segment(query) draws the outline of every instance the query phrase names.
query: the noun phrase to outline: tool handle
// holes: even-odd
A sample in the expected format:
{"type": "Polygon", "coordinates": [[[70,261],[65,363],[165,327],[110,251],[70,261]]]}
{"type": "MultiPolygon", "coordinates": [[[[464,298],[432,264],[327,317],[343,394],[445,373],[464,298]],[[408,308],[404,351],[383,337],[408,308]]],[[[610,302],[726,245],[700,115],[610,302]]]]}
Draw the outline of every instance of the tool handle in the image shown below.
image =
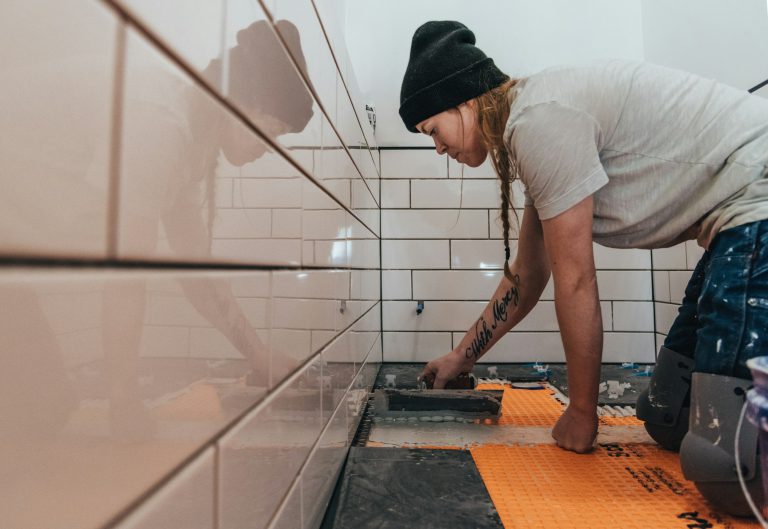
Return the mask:
{"type": "MultiPolygon", "coordinates": [[[[475,376],[470,372],[464,372],[459,374],[456,378],[446,383],[445,389],[473,389],[477,386],[475,376]]],[[[433,389],[435,378],[434,374],[428,373],[420,378],[420,389],[433,389]]]]}

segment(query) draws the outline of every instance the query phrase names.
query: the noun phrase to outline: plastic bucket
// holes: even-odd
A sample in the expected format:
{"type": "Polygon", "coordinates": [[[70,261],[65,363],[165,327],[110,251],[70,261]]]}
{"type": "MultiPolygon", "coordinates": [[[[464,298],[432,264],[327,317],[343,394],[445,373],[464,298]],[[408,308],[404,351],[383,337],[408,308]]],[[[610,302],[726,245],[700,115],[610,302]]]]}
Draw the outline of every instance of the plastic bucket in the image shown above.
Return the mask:
{"type": "MultiPolygon", "coordinates": [[[[746,407],[746,418],[758,428],[759,444],[759,450],[762,469],[768,469],[768,356],[762,356],[747,360],[747,366],[751,371],[753,379],[753,388],[747,392],[745,407],[746,407]]],[[[768,498],[768,472],[764,471],[762,475],[763,482],[764,498],[768,498]]],[[[765,524],[763,518],[768,517],[768,506],[762,505],[757,507],[762,515],[761,523],[765,524]]]]}

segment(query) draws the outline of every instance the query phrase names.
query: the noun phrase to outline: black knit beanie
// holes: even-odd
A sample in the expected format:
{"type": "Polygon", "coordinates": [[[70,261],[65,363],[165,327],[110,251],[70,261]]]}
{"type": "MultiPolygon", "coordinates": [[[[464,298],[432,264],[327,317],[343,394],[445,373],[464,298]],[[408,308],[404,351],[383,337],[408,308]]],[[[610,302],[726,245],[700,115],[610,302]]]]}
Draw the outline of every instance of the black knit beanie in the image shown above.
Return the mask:
{"type": "Polygon", "coordinates": [[[414,34],[411,46],[409,62],[402,82],[399,113],[409,131],[420,132],[414,127],[423,120],[462,103],[498,86],[509,79],[475,44],[475,36],[467,27],[457,21],[430,21],[419,27],[414,34]]]}

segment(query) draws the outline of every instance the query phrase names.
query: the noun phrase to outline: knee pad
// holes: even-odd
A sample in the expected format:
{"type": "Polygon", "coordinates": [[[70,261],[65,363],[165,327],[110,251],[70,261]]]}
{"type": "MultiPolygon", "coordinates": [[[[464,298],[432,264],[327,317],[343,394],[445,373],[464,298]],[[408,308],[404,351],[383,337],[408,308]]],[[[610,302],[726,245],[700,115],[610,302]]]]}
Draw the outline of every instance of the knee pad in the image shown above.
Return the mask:
{"type": "Polygon", "coordinates": [[[694,363],[693,359],[685,356],[665,347],[661,346],[654,371],[647,389],[639,394],[636,406],[638,419],[645,421],[645,427],[651,437],[664,448],[677,451],[688,429],[690,381],[694,363]]]}
{"type": "MultiPolygon", "coordinates": [[[[708,502],[718,509],[735,516],[751,516],[751,511],[739,484],[734,449],[737,424],[748,390],[753,383],[749,380],[704,373],[694,373],[692,380],[690,430],[683,440],[680,449],[680,461],[684,476],[693,482],[708,502]]],[[[744,419],[739,437],[739,447],[740,463],[747,486],[757,505],[762,505],[763,495],[761,472],[757,455],[758,431],[756,426],[744,419]]]]}

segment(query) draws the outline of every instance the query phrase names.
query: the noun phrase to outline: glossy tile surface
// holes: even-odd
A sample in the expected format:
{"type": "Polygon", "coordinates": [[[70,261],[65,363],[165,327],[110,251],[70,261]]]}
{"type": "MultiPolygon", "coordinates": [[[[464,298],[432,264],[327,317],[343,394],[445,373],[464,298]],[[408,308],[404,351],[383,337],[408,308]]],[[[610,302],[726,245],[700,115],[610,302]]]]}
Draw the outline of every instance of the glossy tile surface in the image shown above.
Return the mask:
{"type": "MultiPolygon", "coordinates": [[[[254,0],[228,0],[225,28],[225,43],[228,62],[228,77],[225,81],[225,95],[262,133],[289,151],[291,156],[310,174],[314,173],[311,158],[307,159],[303,153],[321,148],[322,113],[319,108],[259,3],[254,0]]],[[[306,64],[307,52],[298,29],[291,21],[280,22],[283,39],[300,62],[306,64]]]]}
{"type": "Polygon", "coordinates": [[[0,510],[8,527],[98,527],[144,493],[233,419],[265,394],[269,352],[261,338],[266,325],[263,308],[251,296],[268,295],[264,274],[208,274],[197,272],[48,272],[26,269],[5,269],[0,276],[0,361],[0,421],[3,426],[0,472],[4,477],[4,494],[0,495],[0,510]],[[198,340],[199,334],[216,340],[198,340]]]}
{"type": "Polygon", "coordinates": [[[10,0],[0,4],[0,33],[5,44],[0,51],[3,88],[0,92],[0,129],[4,138],[0,142],[0,255],[90,258],[106,257],[107,249],[107,205],[110,182],[109,176],[114,60],[118,19],[100,3],[74,0],[53,3],[10,0]]]}
{"type": "MultiPolygon", "coordinates": [[[[181,72],[133,33],[129,33],[122,151],[119,236],[118,253],[122,258],[204,262],[228,262],[265,265],[301,265],[378,267],[378,257],[362,256],[355,239],[375,237],[326,192],[304,176],[278,153],[271,152],[260,139],[202,91],[181,72]]],[[[346,203],[350,202],[349,181],[341,178],[332,181],[346,183],[346,203]]],[[[376,206],[372,199],[366,206],[376,206]]],[[[377,222],[378,214],[370,217],[377,222]]]]}
{"type": "Polygon", "coordinates": [[[184,0],[176,0],[157,2],[150,0],[116,0],[156,36],[210,83],[217,91],[222,89],[222,26],[226,0],[206,0],[192,4],[184,0]]]}
{"type": "Polygon", "coordinates": [[[117,524],[116,529],[153,529],[177,527],[187,529],[215,529],[214,512],[214,464],[215,454],[213,448],[208,448],[192,462],[187,465],[164,486],[136,509],[121,523],[117,524]]]}
{"type": "Polygon", "coordinates": [[[3,310],[0,356],[3,360],[0,417],[13,436],[4,435],[0,468],[10,488],[0,499],[0,507],[15,528],[49,526],[47,515],[56,517],[58,527],[95,527],[142,494],[176,466],[304,364],[313,352],[356,321],[339,342],[344,346],[328,351],[325,363],[316,360],[261,416],[292,433],[292,415],[281,414],[287,409],[316,420],[301,442],[313,443],[329,410],[340,402],[364,357],[374,348],[381,322],[375,297],[378,271],[183,272],[159,271],[57,273],[18,269],[0,274],[0,306],[3,310]],[[325,412],[321,411],[321,376],[328,377],[325,412]],[[35,508],[29,509],[17,494],[33,499],[35,508]],[[320,344],[315,344],[314,333],[326,333],[320,344]],[[91,507],[93,495],[104,500],[91,507]],[[82,507],[60,511],[63,504],[82,507]],[[114,471],[124,479],[111,480],[114,471]]]}
{"type": "Polygon", "coordinates": [[[219,523],[221,529],[266,526],[289,491],[301,467],[319,436],[323,426],[321,419],[321,362],[318,358],[279,389],[277,393],[241,421],[239,425],[219,442],[220,455],[219,478],[219,523]]]}
{"type": "Polygon", "coordinates": [[[345,406],[341,405],[336,408],[325,430],[319,439],[315,448],[302,471],[301,483],[302,487],[303,515],[305,526],[313,528],[320,526],[324,516],[338,476],[347,454],[348,445],[347,424],[347,410],[345,406]]]}

